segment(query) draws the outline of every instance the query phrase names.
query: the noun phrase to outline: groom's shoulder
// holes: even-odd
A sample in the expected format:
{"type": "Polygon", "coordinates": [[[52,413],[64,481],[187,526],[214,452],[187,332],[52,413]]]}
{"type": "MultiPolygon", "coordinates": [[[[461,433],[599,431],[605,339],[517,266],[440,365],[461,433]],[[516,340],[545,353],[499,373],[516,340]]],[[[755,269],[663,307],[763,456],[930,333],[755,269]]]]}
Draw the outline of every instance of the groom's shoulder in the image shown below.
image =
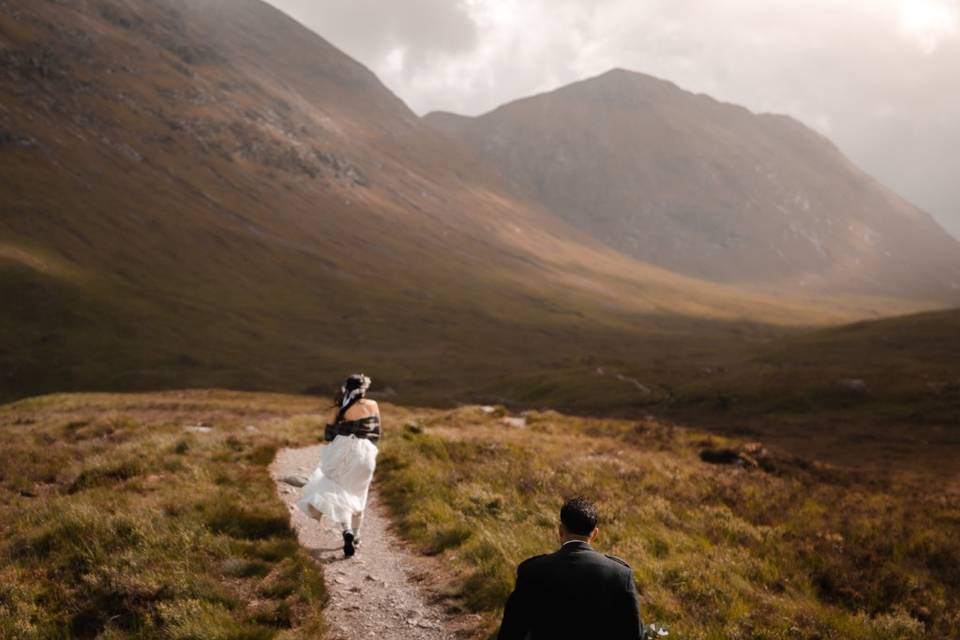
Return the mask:
{"type": "Polygon", "coordinates": [[[536,574],[550,564],[549,560],[553,554],[540,554],[526,559],[519,564],[517,568],[518,575],[523,574],[530,576],[536,574]]]}
{"type": "Polygon", "coordinates": [[[624,560],[616,556],[605,554],[604,553],[604,557],[612,561],[617,564],[621,565],[629,570],[631,568],[629,564],[624,560]]]}
{"type": "Polygon", "coordinates": [[[535,566],[539,563],[541,563],[543,559],[548,558],[551,554],[541,554],[539,555],[533,556],[521,562],[518,566],[518,570],[535,566]]]}

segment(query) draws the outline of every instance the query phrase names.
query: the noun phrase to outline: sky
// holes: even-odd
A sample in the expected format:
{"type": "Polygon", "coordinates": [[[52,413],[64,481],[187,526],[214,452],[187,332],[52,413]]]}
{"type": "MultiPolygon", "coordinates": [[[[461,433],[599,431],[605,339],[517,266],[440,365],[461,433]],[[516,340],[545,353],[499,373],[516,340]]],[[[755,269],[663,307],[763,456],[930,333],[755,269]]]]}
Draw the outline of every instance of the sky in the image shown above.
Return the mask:
{"type": "Polygon", "coordinates": [[[384,83],[420,115],[438,109],[476,116],[509,101],[596,75],[618,66],[676,82],[682,88],[745,106],[756,112],[788,113],[829,137],[860,167],[935,216],[943,226],[960,239],[960,0],[268,0],[374,71],[384,83]]]}

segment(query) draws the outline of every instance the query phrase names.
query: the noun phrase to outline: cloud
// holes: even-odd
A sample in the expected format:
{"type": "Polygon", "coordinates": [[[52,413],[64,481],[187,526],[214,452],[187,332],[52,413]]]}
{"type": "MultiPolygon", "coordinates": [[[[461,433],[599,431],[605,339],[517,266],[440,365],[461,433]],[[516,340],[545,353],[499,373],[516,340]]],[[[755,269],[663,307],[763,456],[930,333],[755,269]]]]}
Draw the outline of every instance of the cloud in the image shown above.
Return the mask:
{"type": "Polygon", "coordinates": [[[956,37],[960,28],[960,7],[949,0],[914,0],[909,2],[904,2],[900,9],[900,24],[903,34],[914,41],[921,51],[928,55],[934,53],[943,41],[950,38],[956,37]]]}
{"type": "Polygon", "coordinates": [[[379,0],[272,0],[273,4],[377,71],[395,69],[398,59],[402,60],[399,70],[400,77],[417,69],[430,68],[436,60],[449,56],[470,55],[478,43],[478,29],[467,10],[467,3],[451,0],[404,0],[400,2],[383,2],[379,0]]]}
{"type": "Polygon", "coordinates": [[[418,113],[441,109],[470,114],[482,113],[505,102],[623,66],[675,81],[682,87],[762,111],[789,113],[830,136],[860,165],[925,208],[931,209],[960,236],[960,184],[949,169],[960,164],[960,0],[679,0],[402,0],[269,0],[371,68],[418,113]]]}

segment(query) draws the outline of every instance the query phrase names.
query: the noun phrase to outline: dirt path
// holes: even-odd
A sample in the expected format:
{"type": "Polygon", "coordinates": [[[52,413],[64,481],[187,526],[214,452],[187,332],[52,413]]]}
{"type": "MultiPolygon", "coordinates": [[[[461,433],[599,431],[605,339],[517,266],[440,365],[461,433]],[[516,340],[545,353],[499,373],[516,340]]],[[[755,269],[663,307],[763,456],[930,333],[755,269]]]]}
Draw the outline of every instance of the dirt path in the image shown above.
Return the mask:
{"type": "Polygon", "coordinates": [[[325,578],[332,598],[326,611],[331,630],[330,640],[353,640],[371,638],[390,640],[444,640],[462,637],[456,630],[464,628],[464,619],[446,614],[442,605],[433,603],[418,582],[422,581],[425,560],[407,550],[389,529],[387,519],[373,486],[361,534],[362,544],[353,558],[344,559],[341,533],[304,515],[293,504],[300,495],[300,489],[284,483],[281,479],[288,476],[309,476],[318,462],[322,445],[300,449],[288,449],[280,451],[270,469],[278,487],[278,491],[291,510],[292,521],[298,533],[300,541],[324,566],[325,578]]]}

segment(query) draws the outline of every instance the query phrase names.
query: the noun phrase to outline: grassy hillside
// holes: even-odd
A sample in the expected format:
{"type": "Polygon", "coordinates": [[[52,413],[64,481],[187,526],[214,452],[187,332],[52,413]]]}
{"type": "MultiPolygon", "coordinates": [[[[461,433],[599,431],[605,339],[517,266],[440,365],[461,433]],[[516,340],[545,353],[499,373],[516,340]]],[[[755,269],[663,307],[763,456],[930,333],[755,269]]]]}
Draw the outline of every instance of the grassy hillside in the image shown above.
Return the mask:
{"type": "MultiPolygon", "coordinates": [[[[847,465],[892,465],[923,469],[933,466],[948,473],[955,470],[960,441],[960,314],[957,310],[915,314],[815,329],[758,330],[729,324],[726,332],[714,332],[709,339],[654,343],[640,358],[613,351],[595,353],[577,360],[556,358],[555,367],[504,371],[498,381],[486,387],[485,399],[518,408],[550,408],[587,415],[635,417],[653,414],[728,435],[764,439],[798,453],[847,465]]],[[[672,328],[682,333],[682,322],[672,328]]]]}
{"type": "Polygon", "coordinates": [[[858,323],[792,335],[776,340],[693,381],[674,399],[675,414],[685,420],[778,442],[792,450],[846,464],[865,463],[954,470],[960,445],[960,323],[960,310],[919,314],[858,323]]]}
{"type": "Polygon", "coordinates": [[[773,454],[753,458],[760,466],[710,465],[700,460],[700,450],[736,447],[736,443],[657,421],[619,421],[573,418],[550,412],[527,412],[525,428],[512,427],[473,406],[430,417],[388,440],[380,464],[379,486],[397,514],[402,531],[428,553],[440,554],[454,573],[450,590],[468,609],[489,613],[491,631],[512,584],[516,564],[527,556],[547,552],[556,547],[555,524],[562,497],[581,493],[597,500],[603,516],[598,548],[629,561],[635,570],[645,621],[670,624],[674,638],[707,640],[813,638],[828,639],[955,638],[960,631],[960,485],[954,482],[935,494],[895,473],[860,475],[773,454]]]}

